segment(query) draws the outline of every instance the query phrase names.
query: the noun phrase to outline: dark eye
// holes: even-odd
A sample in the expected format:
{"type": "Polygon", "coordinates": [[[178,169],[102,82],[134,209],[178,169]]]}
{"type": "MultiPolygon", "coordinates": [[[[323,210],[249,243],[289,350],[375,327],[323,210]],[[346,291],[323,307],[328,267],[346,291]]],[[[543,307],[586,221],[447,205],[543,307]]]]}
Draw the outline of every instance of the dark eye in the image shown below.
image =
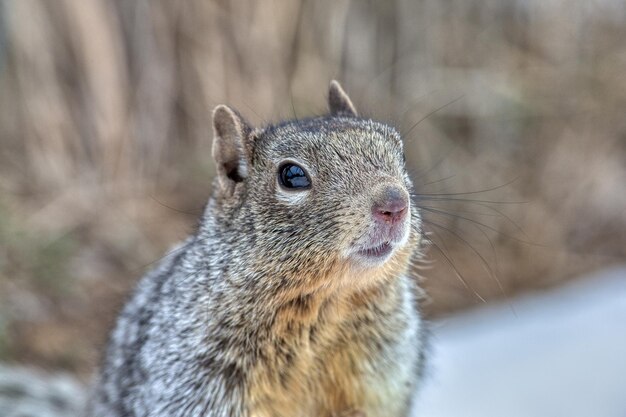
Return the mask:
{"type": "Polygon", "coordinates": [[[291,163],[287,163],[282,165],[279,169],[279,180],[282,186],[288,189],[306,189],[310,187],[310,180],[304,169],[298,165],[291,163]]]}

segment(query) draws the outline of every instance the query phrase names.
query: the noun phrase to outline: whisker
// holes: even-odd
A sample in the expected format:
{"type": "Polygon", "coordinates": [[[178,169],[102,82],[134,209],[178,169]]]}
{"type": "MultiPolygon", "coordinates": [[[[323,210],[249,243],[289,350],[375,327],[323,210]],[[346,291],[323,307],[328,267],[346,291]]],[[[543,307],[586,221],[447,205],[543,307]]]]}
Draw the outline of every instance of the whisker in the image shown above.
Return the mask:
{"type": "Polygon", "coordinates": [[[448,196],[467,195],[476,194],[493,191],[507,186],[513,183],[521,177],[519,175],[511,180],[503,184],[494,187],[481,190],[471,191],[467,192],[447,193],[418,193],[418,195],[426,196],[428,197],[432,196],[436,197],[441,196],[448,196]]]}
{"type": "Polygon", "coordinates": [[[432,94],[439,92],[439,89],[433,89],[423,94],[412,100],[408,103],[408,107],[403,111],[401,117],[399,119],[404,120],[406,116],[409,112],[413,111],[417,104],[422,100],[432,94]]]}
{"type": "Polygon", "coordinates": [[[181,284],[183,284],[189,279],[198,275],[198,271],[193,271],[186,275],[183,279],[176,283],[175,287],[176,287],[177,290],[178,288],[181,284]]]}
{"type": "Polygon", "coordinates": [[[451,229],[437,223],[427,221],[427,223],[436,227],[443,229],[454,236],[462,242],[474,252],[480,259],[482,263],[485,270],[490,276],[493,279],[497,282],[499,287],[503,289],[500,281],[495,274],[487,261],[481,253],[472,245],[465,239],[451,229]]]}
{"type": "Polygon", "coordinates": [[[423,187],[434,184],[442,182],[452,178],[456,176],[456,174],[454,174],[440,179],[438,180],[432,181],[425,183],[424,183],[419,186],[423,187]]]}
{"type": "Polygon", "coordinates": [[[187,245],[182,245],[184,246],[178,247],[167,252],[163,255],[154,260],[136,268],[132,269],[131,272],[136,273],[143,270],[152,265],[159,262],[167,257],[171,255],[173,255],[181,251],[186,248],[187,245]]]}
{"type": "Polygon", "coordinates": [[[410,196],[426,201],[443,201],[464,202],[475,203],[498,204],[527,204],[531,201],[502,201],[488,200],[468,199],[464,198],[442,197],[430,197],[427,195],[414,193],[410,196]]]}
{"type": "Polygon", "coordinates": [[[460,143],[454,143],[453,145],[449,146],[449,147],[445,152],[434,164],[424,171],[422,172],[416,172],[414,178],[424,177],[429,173],[435,169],[445,160],[449,157],[452,152],[458,148],[459,144],[460,143]]]}
{"type": "Polygon", "coordinates": [[[450,213],[445,211],[436,209],[431,207],[423,207],[418,205],[418,208],[431,213],[444,215],[450,217],[456,218],[468,221],[477,225],[482,226],[500,235],[508,238],[512,240],[532,246],[545,247],[545,245],[538,244],[533,242],[526,241],[522,239],[515,237],[500,231],[500,230],[471,218],[455,214],[450,213]]]}
{"type": "MultiPolygon", "coordinates": [[[[496,273],[491,275],[497,284],[501,294],[505,299],[508,298],[508,294],[505,289],[497,275],[497,271],[499,270],[497,252],[493,243],[489,237],[486,232],[476,225],[472,225],[479,230],[488,241],[490,245],[494,257],[495,267],[496,273]]],[[[513,314],[517,317],[517,313],[513,305],[507,302],[513,314]]],[[[469,245],[483,261],[484,264],[487,261],[470,245],[469,245]]],[[[437,225],[432,222],[427,220],[426,222],[433,225],[437,225]]],[[[451,232],[451,230],[444,227],[447,231],[451,232]]],[[[462,240],[459,236],[455,234],[455,235],[462,240]]],[[[439,225],[440,228],[444,226],[439,225]]],[[[488,269],[492,272],[491,268],[488,269]]]]}
{"type": "MultiPolygon", "coordinates": [[[[162,206],[169,209],[179,213],[191,215],[198,216],[203,213],[201,212],[203,211],[195,212],[190,212],[172,207],[162,202],[152,195],[148,196],[156,202],[162,206]]],[[[202,208],[197,209],[202,211],[202,208]]]]}
{"type": "Polygon", "coordinates": [[[299,118],[295,108],[295,106],[293,98],[293,93],[291,90],[289,94],[290,96],[290,100],[293,113],[294,118],[297,122],[299,119],[299,118]]]}
{"type": "Polygon", "coordinates": [[[465,94],[462,95],[443,105],[429,112],[424,116],[417,121],[416,123],[412,125],[410,129],[405,133],[401,136],[407,137],[411,131],[423,121],[425,120],[432,115],[455,103],[465,97],[465,94]]]}
{"type": "MultiPolygon", "coordinates": [[[[474,294],[481,302],[486,303],[486,300],[474,289],[469,285],[458,269],[454,264],[450,256],[435,242],[431,238],[427,241],[434,246],[441,254],[450,266],[451,266],[460,282],[462,283],[466,290],[474,294]]],[[[438,233],[435,230],[431,231],[441,239],[438,233]]]]}
{"type": "Polygon", "coordinates": [[[498,277],[499,266],[496,248],[495,247],[492,241],[486,232],[476,224],[471,225],[476,229],[486,238],[490,245],[494,260],[495,266],[495,271],[494,277],[496,282],[503,297],[508,298],[508,295],[505,290],[501,282],[498,277]]]}
{"type": "MultiPolygon", "coordinates": [[[[496,217],[500,217],[503,215],[496,213],[487,213],[468,210],[454,209],[447,209],[445,210],[451,213],[460,213],[473,214],[479,216],[496,217]]],[[[417,206],[415,207],[426,208],[430,208],[439,209],[442,207],[432,206],[426,206],[414,204],[417,206]]],[[[488,207],[490,206],[485,206],[488,207]]]]}
{"type": "Polygon", "coordinates": [[[481,206],[489,209],[496,212],[499,215],[503,217],[507,220],[521,233],[527,238],[531,239],[530,238],[526,233],[521,226],[520,226],[508,216],[500,210],[485,204],[475,203],[481,206]]]}

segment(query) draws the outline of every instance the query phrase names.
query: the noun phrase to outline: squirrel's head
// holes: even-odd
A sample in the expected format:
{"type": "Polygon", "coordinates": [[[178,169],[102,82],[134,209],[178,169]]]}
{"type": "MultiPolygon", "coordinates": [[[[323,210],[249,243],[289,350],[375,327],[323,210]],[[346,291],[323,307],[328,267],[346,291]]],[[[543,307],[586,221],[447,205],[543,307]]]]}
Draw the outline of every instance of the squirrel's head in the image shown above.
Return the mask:
{"type": "MultiPolygon", "coordinates": [[[[218,168],[214,198],[219,212],[229,220],[229,233],[236,237],[229,242],[253,242],[247,253],[257,259],[248,259],[275,274],[298,278],[301,274],[327,277],[333,271],[352,277],[382,270],[392,273],[403,273],[419,240],[419,216],[409,197],[412,185],[405,169],[402,141],[397,131],[390,126],[357,116],[352,103],[337,81],[330,84],[328,116],[290,121],[255,130],[235,111],[226,106],[218,106],[213,113],[214,135],[213,155],[218,168]]],[[[319,285],[330,285],[321,281],[319,285]]]]}

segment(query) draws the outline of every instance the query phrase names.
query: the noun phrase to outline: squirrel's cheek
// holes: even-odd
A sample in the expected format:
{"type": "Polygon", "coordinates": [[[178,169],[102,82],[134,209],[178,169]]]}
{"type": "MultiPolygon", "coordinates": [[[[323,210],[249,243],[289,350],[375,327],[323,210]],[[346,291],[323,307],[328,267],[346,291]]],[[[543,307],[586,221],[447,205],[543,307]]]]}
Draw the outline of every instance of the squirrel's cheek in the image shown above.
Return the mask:
{"type": "Polygon", "coordinates": [[[303,205],[307,200],[309,193],[308,191],[303,191],[293,192],[278,190],[276,192],[276,198],[278,202],[288,205],[299,206],[303,205]]]}

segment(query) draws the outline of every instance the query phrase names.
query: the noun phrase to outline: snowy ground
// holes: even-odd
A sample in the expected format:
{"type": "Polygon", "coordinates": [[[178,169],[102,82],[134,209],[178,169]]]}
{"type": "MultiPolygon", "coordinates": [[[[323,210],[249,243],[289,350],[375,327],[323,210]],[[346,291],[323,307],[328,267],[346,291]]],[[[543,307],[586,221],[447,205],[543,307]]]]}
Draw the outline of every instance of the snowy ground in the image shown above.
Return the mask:
{"type": "Polygon", "coordinates": [[[432,349],[427,380],[418,398],[414,417],[561,417],[626,417],[626,266],[599,273],[592,277],[552,291],[528,296],[433,323],[432,349]]]}

